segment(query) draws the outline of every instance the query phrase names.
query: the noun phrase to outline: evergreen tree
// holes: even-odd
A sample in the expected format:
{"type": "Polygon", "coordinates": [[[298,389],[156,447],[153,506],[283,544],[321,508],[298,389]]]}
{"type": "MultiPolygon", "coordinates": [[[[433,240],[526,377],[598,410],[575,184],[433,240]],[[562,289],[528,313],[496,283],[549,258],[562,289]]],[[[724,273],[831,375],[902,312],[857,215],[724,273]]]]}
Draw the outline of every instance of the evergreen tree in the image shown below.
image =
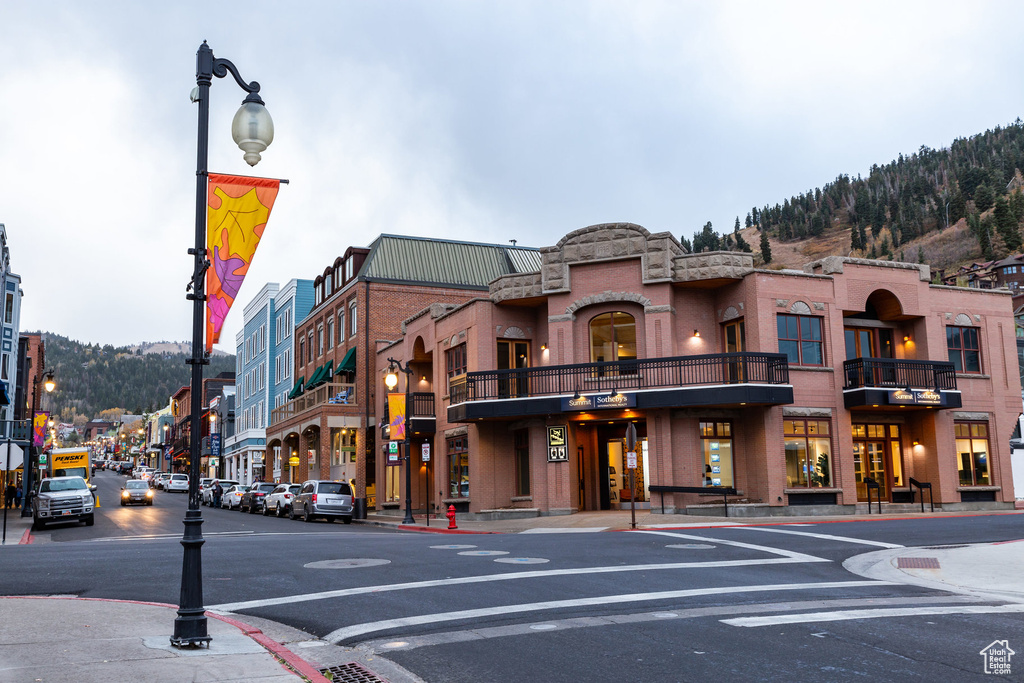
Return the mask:
{"type": "Polygon", "coordinates": [[[995,201],[994,217],[996,229],[1004,243],[1008,251],[1014,253],[1020,250],[1021,244],[1021,236],[1008,201],[1004,197],[1000,196],[995,201]]]}
{"type": "Polygon", "coordinates": [[[752,249],[739,232],[734,235],[736,239],[736,248],[740,251],[747,253],[751,253],[752,249]]]}
{"type": "Polygon", "coordinates": [[[975,205],[981,213],[993,207],[995,195],[988,185],[982,184],[976,188],[974,199],[975,205]]]}
{"type": "Polygon", "coordinates": [[[851,251],[855,252],[859,251],[863,249],[863,244],[860,239],[860,231],[856,228],[852,228],[850,231],[850,247],[851,251]]]}
{"type": "Polygon", "coordinates": [[[966,216],[966,201],[962,192],[958,191],[952,196],[948,207],[949,215],[949,224],[953,225],[966,216]]]}
{"type": "Polygon", "coordinates": [[[694,253],[693,250],[692,243],[684,236],[680,236],[680,243],[684,250],[688,253],[694,253]]]}
{"type": "Polygon", "coordinates": [[[737,233],[740,229],[741,225],[739,216],[736,216],[734,228],[734,233],[737,233]]]}
{"type": "Polygon", "coordinates": [[[751,213],[747,212],[749,213],[746,216],[745,223],[745,227],[749,229],[753,226],[753,222],[752,218],[751,213]]]}
{"type": "Polygon", "coordinates": [[[768,236],[766,231],[762,231],[761,235],[760,246],[763,261],[767,264],[771,262],[772,258],[771,250],[768,236]]]}
{"type": "Polygon", "coordinates": [[[708,221],[701,232],[694,235],[693,244],[694,253],[713,251],[717,251],[721,249],[720,236],[713,230],[712,223],[708,221]]]}
{"type": "Polygon", "coordinates": [[[919,245],[918,250],[918,258],[917,262],[920,264],[925,264],[925,256],[924,252],[923,247],[919,245]]]}

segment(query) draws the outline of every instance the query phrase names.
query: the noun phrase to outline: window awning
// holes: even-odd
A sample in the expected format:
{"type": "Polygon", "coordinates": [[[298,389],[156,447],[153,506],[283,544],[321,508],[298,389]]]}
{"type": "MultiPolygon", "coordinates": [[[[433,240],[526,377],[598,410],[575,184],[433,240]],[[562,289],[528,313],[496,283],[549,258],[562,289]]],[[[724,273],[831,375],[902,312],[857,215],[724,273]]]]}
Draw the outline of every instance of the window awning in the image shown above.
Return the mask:
{"type": "Polygon", "coordinates": [[[289,392],[288,397],[289,400],[293,399],[302,394],[303,390],[304,376],[299,378],[291,391],[289,392]]]}
{"type": "Polygon", "coordinates": [[[327,366],[326,364],[316,368],[316,369],[311,376],[305,387],[308,390],[320,385],[326,380],[326,374],[327,366]]]}
{"type": "Polygon", "coordinates": [[[335,373],[349,372],[350,373],[355,372],[356,366],[355,367],[356,357],[356,348],[352,347],[347,352],[343,359],[336,369],[335,373]]]}

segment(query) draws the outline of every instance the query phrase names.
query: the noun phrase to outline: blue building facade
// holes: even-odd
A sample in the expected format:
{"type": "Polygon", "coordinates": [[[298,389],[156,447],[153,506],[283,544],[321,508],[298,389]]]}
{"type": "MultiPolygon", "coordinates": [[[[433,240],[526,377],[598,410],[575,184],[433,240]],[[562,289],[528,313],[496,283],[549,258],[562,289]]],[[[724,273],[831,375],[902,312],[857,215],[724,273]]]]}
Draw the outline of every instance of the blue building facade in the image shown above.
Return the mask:
{"type": "MultiPolygon", "coordinates": [[[[266,421],[269,425],[270,411],[288,402],[288,396],[296,380],[294,376],[295,332],[296,324],[307,316],[313,307],[314,299],[314,288],[312,280],[292,279],[279,290],[274,302],[275,315],[272,348],[273,376],[271,380],[270,399],[266,421]]],[[[282,465],[287,468],[287,463],[282,461],[283,457],[287,458],[287,454],[282,454],[279,446],[266,455],[269,460],[267,467],[268,474],[276,481],[281,479],[282,465]]]]}
{"type": "Polygon", "coordinates": [[[294,321],[303,319],[312,307],[313,285],[312,280],[291,280],[282,288],[276,283],[267,283],[245,308],[243,329],[236,335],[236,390],[234,398],[234,433],[224,438],[222,475],[246,484],[257,480],[272,481],[280,477],[280,453],[266,453],[266,428],[269,423],[271,410],[284,400],[292,384],[294,321]]]}
{"type": "Polygon", "coordinates": [[[0,373],[0,419],[7,421],[14,420],[15,396],[15,389],[17,385],[20,314],[22,294],[20,276],[13,273],[10,268],[10,255],[6,237],[5,225],[0,224],[0,280],[3,284],[3,316],[0,320],[0,373]]]}

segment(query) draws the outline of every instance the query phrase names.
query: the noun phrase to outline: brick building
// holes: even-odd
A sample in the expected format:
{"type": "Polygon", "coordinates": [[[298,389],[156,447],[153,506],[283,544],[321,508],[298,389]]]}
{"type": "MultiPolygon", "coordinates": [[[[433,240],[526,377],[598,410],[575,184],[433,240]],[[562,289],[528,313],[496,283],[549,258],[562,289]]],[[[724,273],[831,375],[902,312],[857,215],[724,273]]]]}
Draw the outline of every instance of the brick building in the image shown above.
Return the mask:
{"type": "MultiPolygon", "coordinates": [[[[273,410],[267,432],[267,452],[282,481],[303,481],[310,478],[356,480],[356,496],[372,505],[378,504],[374,444],[378,414],[375,410],[375,394],[381,379],[375,373],[376,346],[401,337],[403,320],[434,303],[459,303],[488,294],[488,283],[500,276],[534,271],[540,263],[536,249],[389,235],[381,235],[366,248],[352,246],[314,278],[314,304],[308,315],[294,326],[294,383],[286,402],[273,410]]],[[[423,405],[423,411],[433,415],[433,405],[423,405]]]]}
{"type": "MultiPolygon", "coordinates": [[[[927,265],[831,257],[795,270],[757,270],[749,254],[723,252],[688,254],[670,233],[652,233],[631,223],[581,228],[539,252],[543,263],[533,271],[504,275],[491,282],[489,295],[458,304],[426,307],[403,323],[404,334],[376,353],[375,368],[380,377],[393,357],[412,366],[418,390],[438,395],[437,421],[412,418],[413,508],[451,505],[472,513],[522,507],[550,515],[627,506],[662,508],[657,486],[736,490],[737,514],[766,515],[852,513],[872,496],[893,511],[920,498],[917,483],[931,483],[936,505],[948,509],[1007,508],[1014,500],[1008,448],[1021,400],[1010,292],[932,285],[927,265]],[[624,437],[631,422],[638,433],[638,456],[631,486],[624,437]]],[[[377,459],[377,478],[388,483],[384,501],[404,498],[399,470],[377,459]]],[[[713,502],[695,492],[669,492],[663,500],[668,512],[713,502]]],[[[385,412],[384,392],[378,392],[375,413],[385,412]]]]}

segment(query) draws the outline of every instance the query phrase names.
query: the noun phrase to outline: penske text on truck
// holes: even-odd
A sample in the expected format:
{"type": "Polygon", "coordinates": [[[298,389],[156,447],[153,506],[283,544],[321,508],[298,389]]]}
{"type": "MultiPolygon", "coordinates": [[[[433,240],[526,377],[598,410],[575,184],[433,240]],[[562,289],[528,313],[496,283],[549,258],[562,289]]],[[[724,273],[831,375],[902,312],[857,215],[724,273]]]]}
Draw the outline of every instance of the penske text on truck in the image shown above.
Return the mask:
{"type": "Polygon", "coordinates": [[[91,467],[89,448],[66,448],[64,449],[53,449],[49,456],[46,476],[82,476],[88,483],[90,479],[91,467]]]}

